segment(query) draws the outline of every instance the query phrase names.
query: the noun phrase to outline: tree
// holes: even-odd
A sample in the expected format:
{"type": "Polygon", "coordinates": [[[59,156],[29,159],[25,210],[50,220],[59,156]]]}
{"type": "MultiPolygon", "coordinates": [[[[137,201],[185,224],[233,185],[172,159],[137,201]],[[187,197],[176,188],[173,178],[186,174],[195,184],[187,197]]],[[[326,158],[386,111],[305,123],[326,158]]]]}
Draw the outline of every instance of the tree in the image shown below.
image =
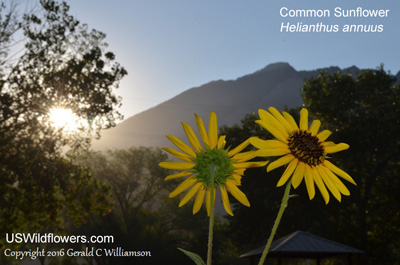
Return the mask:
{"type": "MultiPolygon", "coordinates": [[[[115,121],[123,117],[117,110],[122,100],[113,94],[113,89],[117,88],[119,82],[127,72],[115,60],[115,55],[111,52],[104,50],[108,45],[104,42],[105,34],[95,30],[89,31],[87,25],[81,25],[75,18],[68,14],[69,6],[64,2],[60,3],[50,0],[40,1],[42,11],[37,13],[25,14],[21,20],[16,20],[14,7],[3,17],[7,18],[0,23],[4,28],[0,35],[2,42],[2,54],[6,55],[14,34],[20,28],[25,38],[25,50],[16,63],[9,63],[3,71],[0,89],[2,104],[1,113],[2,118],[1,123],[9,126],[19,126],[18,129],[36,124],[43,125],[48,118],[49,110],[54,107],[60,107],[72,109],[75,114],[88,122],[88,126],[82,128],[81,132],[96,131],[114,126],[115,121]]],[[[77,145],[85,143],[81,135],[77,138],[67,139],[69,143],[73,142],[77,145]]]]}
{"type": "Polygon", "coordinates": [[[39,6],[33,12],[18,16],[15,4],[8,9],[3,1],[0,7],[0,61],[1,65],[0,74],[0,188],[2,195],[0,199],[0,229],[2,233],[19,232],[60,231],[64,226],[64,217],[68,216],[77,224],[91,212],[104,212],[107,208],[107,187],[94,179],[90,171],[74,164],[63,152],[67,146],[74,151],[82,151],[89,147],[92,134],[99,133],[101,129],[113,126],[122,116],[117,110],[122,100],[112,92],[127,73],[115,60],[115,54],[106,50],[105,34],[95,30],[89,31],[88,27],[68,14],[69,8],[65,2],[58,3],[52,0],[41,0],[39,6]],[[80,128],[79,133],[69,134],[62,130],[49,126],[49,110],[55,107],[69,108],[79,117],[86,121],[87,125],[80,128]],[[24,48],[17,61],[9,59],[8,54],[17,32],[23,35],[24,48]]]}
{"type": "Polygon", "coordinates": [[[9,58],[7,59],[10,48],[15,44],[13,41],[13,36],[21,27],[21,25],[17,18],[15,13],[16,11],[16,4],[11,2],[9,7],[6,6],[4,2],[0,2],[0,30],[1,28],[0,35],[0,77],[3,73],[4,69],[3,67],[6,65],[9,58]]]}
{"type": "MultiPolygon", "coordinates": [[[[152,257],[131,259],[132,264],[146,264],[179,263],[180,258],[176,256],[180,253],[176,249],[177,238],[173,236],[175,214],[170,211],[170,202],[168,198],[168,188],[171,184],[163,180],[170,172],[158,166],[158,163],[167,159],[167,155],[162,150],[145,147],[133,147],[126,150],[116,150],[104,152],[90,152],[81,163],[93,168],[96,178],[111,186],[113,205],[109,214],[105,217],[93,216],[78,230],[80,234],[112,234],[115,239],[114,245],[109,243],[108,247],[121,247],[127,250],[145,250],[152,252],[152,257]]],[[[94,257],[96,264],[126,264],[128,258],[106,257],[94,257]]],[[[97,248],[104,248],[105,244],[92,245],[97,248]]],[[[184,254],[180,259],[184,260],[184,254]]]]}
{"type": "Polygon", "coordinates": [[[400,214],[399,195],[398,190],[400,186],[399,176],[400,164],[400,139],[397,134],[400,127],[400,84],[381,67],[375,71],[371,70],[364,70],[354,75],[338,73],[331,75],[322,72],[316,77],[305,82],[303,90],[304,101],[309,110],[325,124],[328,129],[335,130],[333,137],[350,145],[350,151],[345,154],[338,154],[341,163],[355,180],[358,186],[351,190],[351,201],[344,207],[339,209],[347,216],[353,218],[341,220],[342,224],[348,235],[352,235],[357,246],[367,251],[369,264],[393,264],[400,261],[400,214]]]}
{"type": "Polygon", "coordinates": [[[133,229],[137,229],[133,222],[136,220],[140,210],[144,207],[151,209],[159,208],[157,197],[165,195],[165,187],[163,179],[166,176],[167,172],[156,165],[167,157],[159,150],[144,147],[136,148],[132,147],[126,150],[119,150],[109,151],[105,153],[97,152],[89,152],[85,164],[92,168],[97,179],[109,185],[112,189],[115,206],[112,212],[118,212],[122,218],[122,223],[120,226],[127,234],[131,234],[133,229]]]}

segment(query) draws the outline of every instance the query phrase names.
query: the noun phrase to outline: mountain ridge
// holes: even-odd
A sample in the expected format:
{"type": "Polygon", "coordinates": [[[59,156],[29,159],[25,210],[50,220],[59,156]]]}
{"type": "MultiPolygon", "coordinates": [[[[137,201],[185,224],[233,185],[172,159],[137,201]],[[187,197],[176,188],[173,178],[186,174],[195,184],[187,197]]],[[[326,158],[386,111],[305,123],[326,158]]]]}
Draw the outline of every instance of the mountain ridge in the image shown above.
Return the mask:
{"type": "MultiPolygon", "coordinates": [[[[92,146],[93,150],[122,149],[134,146],[150,146],[155,147],[172,146],[165,136],[166,134],[174,135],[185,141],[186,137],[181,125],[182,120],[190,125],[197,131],[193,113],[197,113],[203,120],[207,125],[210,111],[216,112],[218,119],[218,126],[227,125],[232,125],[239,122],[245,115],[256,111],[260,108],[265,108],[273,106],[282,111],[285,106],[290,107],[302,106],[301,90],[305,78],[315,76],[321,71],[332,73],[337,71],[354,73],[360,70],[355,65],[344,69],[334,66],[307,71],[307,70],[298,71],[287,62],[279,62],[268,65],[259,70],[232,80],[215,80],[199,86],[191,88],[156,106],[128,118],[113,128],[103,131],[101,139],[93,142],[92,146]]],[[[400,71],[395,77],[400,78],[400,71]]]]}

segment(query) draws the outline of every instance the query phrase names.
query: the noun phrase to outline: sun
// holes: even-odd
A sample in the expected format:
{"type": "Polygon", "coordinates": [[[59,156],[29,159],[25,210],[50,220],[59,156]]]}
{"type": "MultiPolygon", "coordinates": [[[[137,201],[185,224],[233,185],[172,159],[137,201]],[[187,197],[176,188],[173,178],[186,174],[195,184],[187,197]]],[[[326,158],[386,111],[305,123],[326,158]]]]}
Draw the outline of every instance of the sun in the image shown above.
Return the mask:
{"type": "Polygon", "coordinates": [[[76,114],[74,114],[72,110],[67,108],[59,107],[55,107],[49,110],[49,120],[52,126],[57,129],[62,129],[67,132],[73,132],[78,130],[79,126],[79,119],[76,114]]]}

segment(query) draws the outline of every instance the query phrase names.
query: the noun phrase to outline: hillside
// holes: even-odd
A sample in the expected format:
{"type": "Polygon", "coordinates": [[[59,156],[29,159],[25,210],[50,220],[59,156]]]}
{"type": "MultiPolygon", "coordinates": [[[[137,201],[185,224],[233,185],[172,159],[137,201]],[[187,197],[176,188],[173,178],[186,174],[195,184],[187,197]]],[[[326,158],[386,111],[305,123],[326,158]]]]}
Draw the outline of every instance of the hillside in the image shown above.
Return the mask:
{"type": "MultiPolygon", "coordinates": [[[[102,139],[93,142],[93,149],[98,150],[128,148],[132,146],[171,146],[165,135],[170,134],[186,139],[181,126],[181,121],[185,121],[192,126],[196,126],[193,113],[199,114],[207,125],[210,111],[215,111],[218,117],[218,125],[231,125],[240,121],[246,114],[254,112],[261,108],[273,106],[281,110],[286,106],[291,107],[302,106],[301,91],[304,79],[316,75],[321,70],[332,72],[341,71],[338,67],[333,67],[310,71],[297,71],[287,63],[275,63],[253,73],[234,80],[223,80],[213,81],[198,87],[192,88],[157,106],[129,118],[111,129],[102,132],[102,139]]],[[[355,67],[342,70],[353,72],[359,70],[355,67]]]]}

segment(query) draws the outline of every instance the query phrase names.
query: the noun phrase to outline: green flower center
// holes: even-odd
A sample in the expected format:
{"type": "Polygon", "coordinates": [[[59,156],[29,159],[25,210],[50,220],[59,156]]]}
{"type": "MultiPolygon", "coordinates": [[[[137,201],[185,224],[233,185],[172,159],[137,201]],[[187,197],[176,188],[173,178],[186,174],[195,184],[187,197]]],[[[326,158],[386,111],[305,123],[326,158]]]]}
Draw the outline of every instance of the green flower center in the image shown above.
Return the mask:
{"type": "Polygon", "coordinates": [[[211,175],[214,170],[214,185],[215,189],[219,184],[225,184],[227,178],[231,176],[235,168],[233,166],[233,160],[228,157],[228,150],[221,149],[221,150],[216,148],[212,149],[206,146],[205,151],[198,152],[194,161],[196,164],[192,171],[192,172],[197,174],[198,181],[206,184],[206,188],[211,186],[211,175]]]}
{"type": "Polygon", "coordinates": [[[294,156],[300,161],[305,163],[311,166],[315,166],[323,162],[325,158],[324,152],[324,148],[319,140],[317,136],[313,136],[310,132],[303,130],[298,130],[291,134],[288,140],[288,145],[289,149],[294,156]]]}

